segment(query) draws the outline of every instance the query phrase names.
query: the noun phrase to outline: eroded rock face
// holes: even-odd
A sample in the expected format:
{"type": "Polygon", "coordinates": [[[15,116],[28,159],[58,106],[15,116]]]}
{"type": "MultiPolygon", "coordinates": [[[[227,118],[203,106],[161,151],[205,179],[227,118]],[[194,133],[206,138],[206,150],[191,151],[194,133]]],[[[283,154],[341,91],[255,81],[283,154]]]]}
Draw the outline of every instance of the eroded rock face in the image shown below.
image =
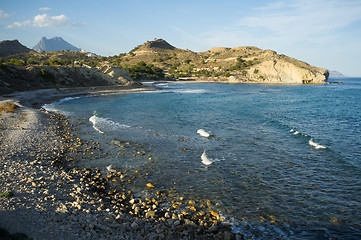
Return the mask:
{"type": "Polygon", "coordinates": [[[265,60],[260,63],[253,66],[248,69],[243,71],[238,74],[234,74],[227,78],[220,79],[219,81],[225,81],[235,83],[254,83],[277,84],[322,84],[326,83],[328,79],[329,73],[327,69],[320,68],[312,66],[306,63],[283,55],[278,55],[274,53],[265,60]]]}
{"type": "Polygon", "coordinates": [[[281,58],[279,59],[272,59],[265,61],[260,64],[249,69],[247,73],[246,79],[253,82],[272,83],[297,84],[321,84],[326,82],[328,78],[328,70],[320,68],[310,66],[305,63],[301,62],[294,63],[281,58]]]}
{"type": "Polygon", "coordinates": [[[112,67],[108,65],[103,65],[103,66],[98,68],[98,71],[110,77],[110,81],[113,81],[115,85],[116,84],[123,84],[128,85],[126,84],[131,84],[133,81],[129,75],[129,72],[121,68],[117,67],[112,67]]]}

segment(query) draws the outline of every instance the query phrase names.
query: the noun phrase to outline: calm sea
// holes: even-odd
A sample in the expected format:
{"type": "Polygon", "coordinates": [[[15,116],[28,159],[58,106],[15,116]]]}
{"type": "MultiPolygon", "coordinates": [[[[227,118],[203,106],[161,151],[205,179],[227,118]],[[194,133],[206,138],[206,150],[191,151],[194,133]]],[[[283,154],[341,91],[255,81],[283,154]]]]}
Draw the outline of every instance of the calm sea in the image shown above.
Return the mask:
{"type": "MultiPolygon", "coordinates": [[[[160,189],[170,189],[180,196],[199,199],[210,199],[234,229],[253,239],[361,239],[361,79],[350,78],[340,80],[343,84],[284,86],[244,84],[188,83],[160,83],[157,91],[67,99],[47,106],[66,114],[76,122],[82,138],[91,139],[100,143],[105,153],[102,157],[96,157],[79,162],[80,166],[104,168],[111,164],[121,169],[139,170],[147,174],[149,180],[160,189]],[[204,137],[196,132],[201,129],[211,137],[204,137]]],[[[139,185],[139,195],[145,183],[135,180],[134,189],[139,185]]]]}

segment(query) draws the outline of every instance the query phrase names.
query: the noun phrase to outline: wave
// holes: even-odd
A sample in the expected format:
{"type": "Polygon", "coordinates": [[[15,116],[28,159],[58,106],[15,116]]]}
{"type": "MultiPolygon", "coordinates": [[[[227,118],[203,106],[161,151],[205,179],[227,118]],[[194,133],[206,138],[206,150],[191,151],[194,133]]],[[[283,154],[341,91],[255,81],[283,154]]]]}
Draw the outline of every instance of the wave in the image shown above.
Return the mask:
{"type": "Polygon", "coordinates": [[[49,112],[53,112],[61,114],[65,116],[70,116],[73,114],[70,112],[60,110],[57,108],[56,107],[56,103],[55,105],[53,104],[45,104],[41,107],[45,110],[49,112]]]}
{"type": "Polygon", "coordinates": [[[154,84],[154,86],[161,88],[168,88],[169,84],[168,86],[168,83],[157,83],[159,84],[154,84]]]}
{"type": "Polygon", "coordinates": [[[167,93],[171,93],[188,94],[196,94],[207,93],[208,91],[204,89],[192,89],[194,90],[186,89],[165,89],[160,91],[167,93]]]}
{"type": "Polygon", "coordinates": [[[208,138],[212,135],[211,134],[207,132],[203,129],[198,129],[197,132],[200,136],[207,138],[208,138]]]}
{"type": "Polygon", "coordinates": [[[72,113],[65,111],[59,110],[56,106],[56,105],[60,105],[62,103],[76,99],[78,99],[81,97],[67,97],[55,102],[49,104],[45,104],[41,107],[46,110],[46,111],[59,113],[63,115],[68,116],[72,115],[72,113]]]}
{"type": "Polygon", "coordinates": [[[316,149],[325,149],[328,148],[316,142],[314,142],[314,139],[310,136],[306,134],[300,132],[294,129],[290,129],[292,130],[288,131],[294,135],[298,135],[303,137],[307,139],[308,139],[308,144],[316,149]]]}
{"type": "Polygon", "coordinates": [[[325,149],[328,148],[324,146],[313,141],[313,139],[310,139],[308,143],[309,145],[314,147],[316,149],[325,149]]]}
{"type": "Polygon", "coordinates": [[[213,162],[210,158],[209,159],[206,153],[206,152],[205,150],[201,156],[201,162],[205,165],[211,165],[213,162]]]}
{"type": "Polygon", "coordinates": [[[105,133],[101,130],[107,131],[112,130],[118,130],[124,128],[128,128],[132,127],[124,124],[122,124],[118,123],[106,118],[104,118],[98,117],[96,113],[91,117],[90,116],[89,121],[93,124],[93,128],[97,131],[102,134],[104,134],[105,133]]]}

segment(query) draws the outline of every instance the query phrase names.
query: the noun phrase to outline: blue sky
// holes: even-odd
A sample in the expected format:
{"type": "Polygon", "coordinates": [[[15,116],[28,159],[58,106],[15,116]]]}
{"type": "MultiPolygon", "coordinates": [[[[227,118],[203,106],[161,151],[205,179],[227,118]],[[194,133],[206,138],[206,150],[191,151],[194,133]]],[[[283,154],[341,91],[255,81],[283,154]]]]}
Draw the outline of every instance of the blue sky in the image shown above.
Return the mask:
{"type": "Polygon", "coordinates": [[[18,39],[21,43],[30,48],[34,47],[43,36],[49,38],[60,36],[73,45],[98,54],[106,56],[128,52],[137,45],[156,38],[162,38],[177,47],[198,52],[208,50],[213,47],[225,47],[254,46],[264,49],[271,49],[306,62],[312,65],[339,71],[348,76],[361,76],[361,0],[256,0],[252,1],[234,0],[215,1],[211,0],[184,0],[180,1],[160,0],[101,0],[75,0],[55,0],[14,0],[10,1],[0,0],[0,40],[7,40],[18,39]]]}

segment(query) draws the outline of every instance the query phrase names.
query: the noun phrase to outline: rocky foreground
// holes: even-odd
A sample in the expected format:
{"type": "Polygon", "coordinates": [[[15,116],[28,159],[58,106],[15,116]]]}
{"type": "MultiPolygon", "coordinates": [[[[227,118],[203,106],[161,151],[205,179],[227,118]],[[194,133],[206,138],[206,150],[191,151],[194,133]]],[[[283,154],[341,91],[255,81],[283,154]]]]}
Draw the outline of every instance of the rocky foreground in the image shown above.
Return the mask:
{"type": "Polygon", "coordinates": [[[12,112],[1,112],[0,120],[0,228],[6,228],[10,233],[21,232],[34,239],[192,239],[243,239],[243,235],[236,235],[232,233],[230,227],[222,222],[222,216],[217,212],[212,210],[211,202],[202,202],[192,199],[179,198],[171,201],[167,197],[168,192],[158,192],[150,182],[144,187],[153,193],[146,198],[136,196],[126,183],[132,181],[126,171],[113,170],[107,171],[96,169],[77,169],[76,164],[76,156],[90,156],[101,151],[101,147],[97,143],[83,141],[76,136],[71,125],[63,116],[27,107],[21,107],[12,112]]]}

